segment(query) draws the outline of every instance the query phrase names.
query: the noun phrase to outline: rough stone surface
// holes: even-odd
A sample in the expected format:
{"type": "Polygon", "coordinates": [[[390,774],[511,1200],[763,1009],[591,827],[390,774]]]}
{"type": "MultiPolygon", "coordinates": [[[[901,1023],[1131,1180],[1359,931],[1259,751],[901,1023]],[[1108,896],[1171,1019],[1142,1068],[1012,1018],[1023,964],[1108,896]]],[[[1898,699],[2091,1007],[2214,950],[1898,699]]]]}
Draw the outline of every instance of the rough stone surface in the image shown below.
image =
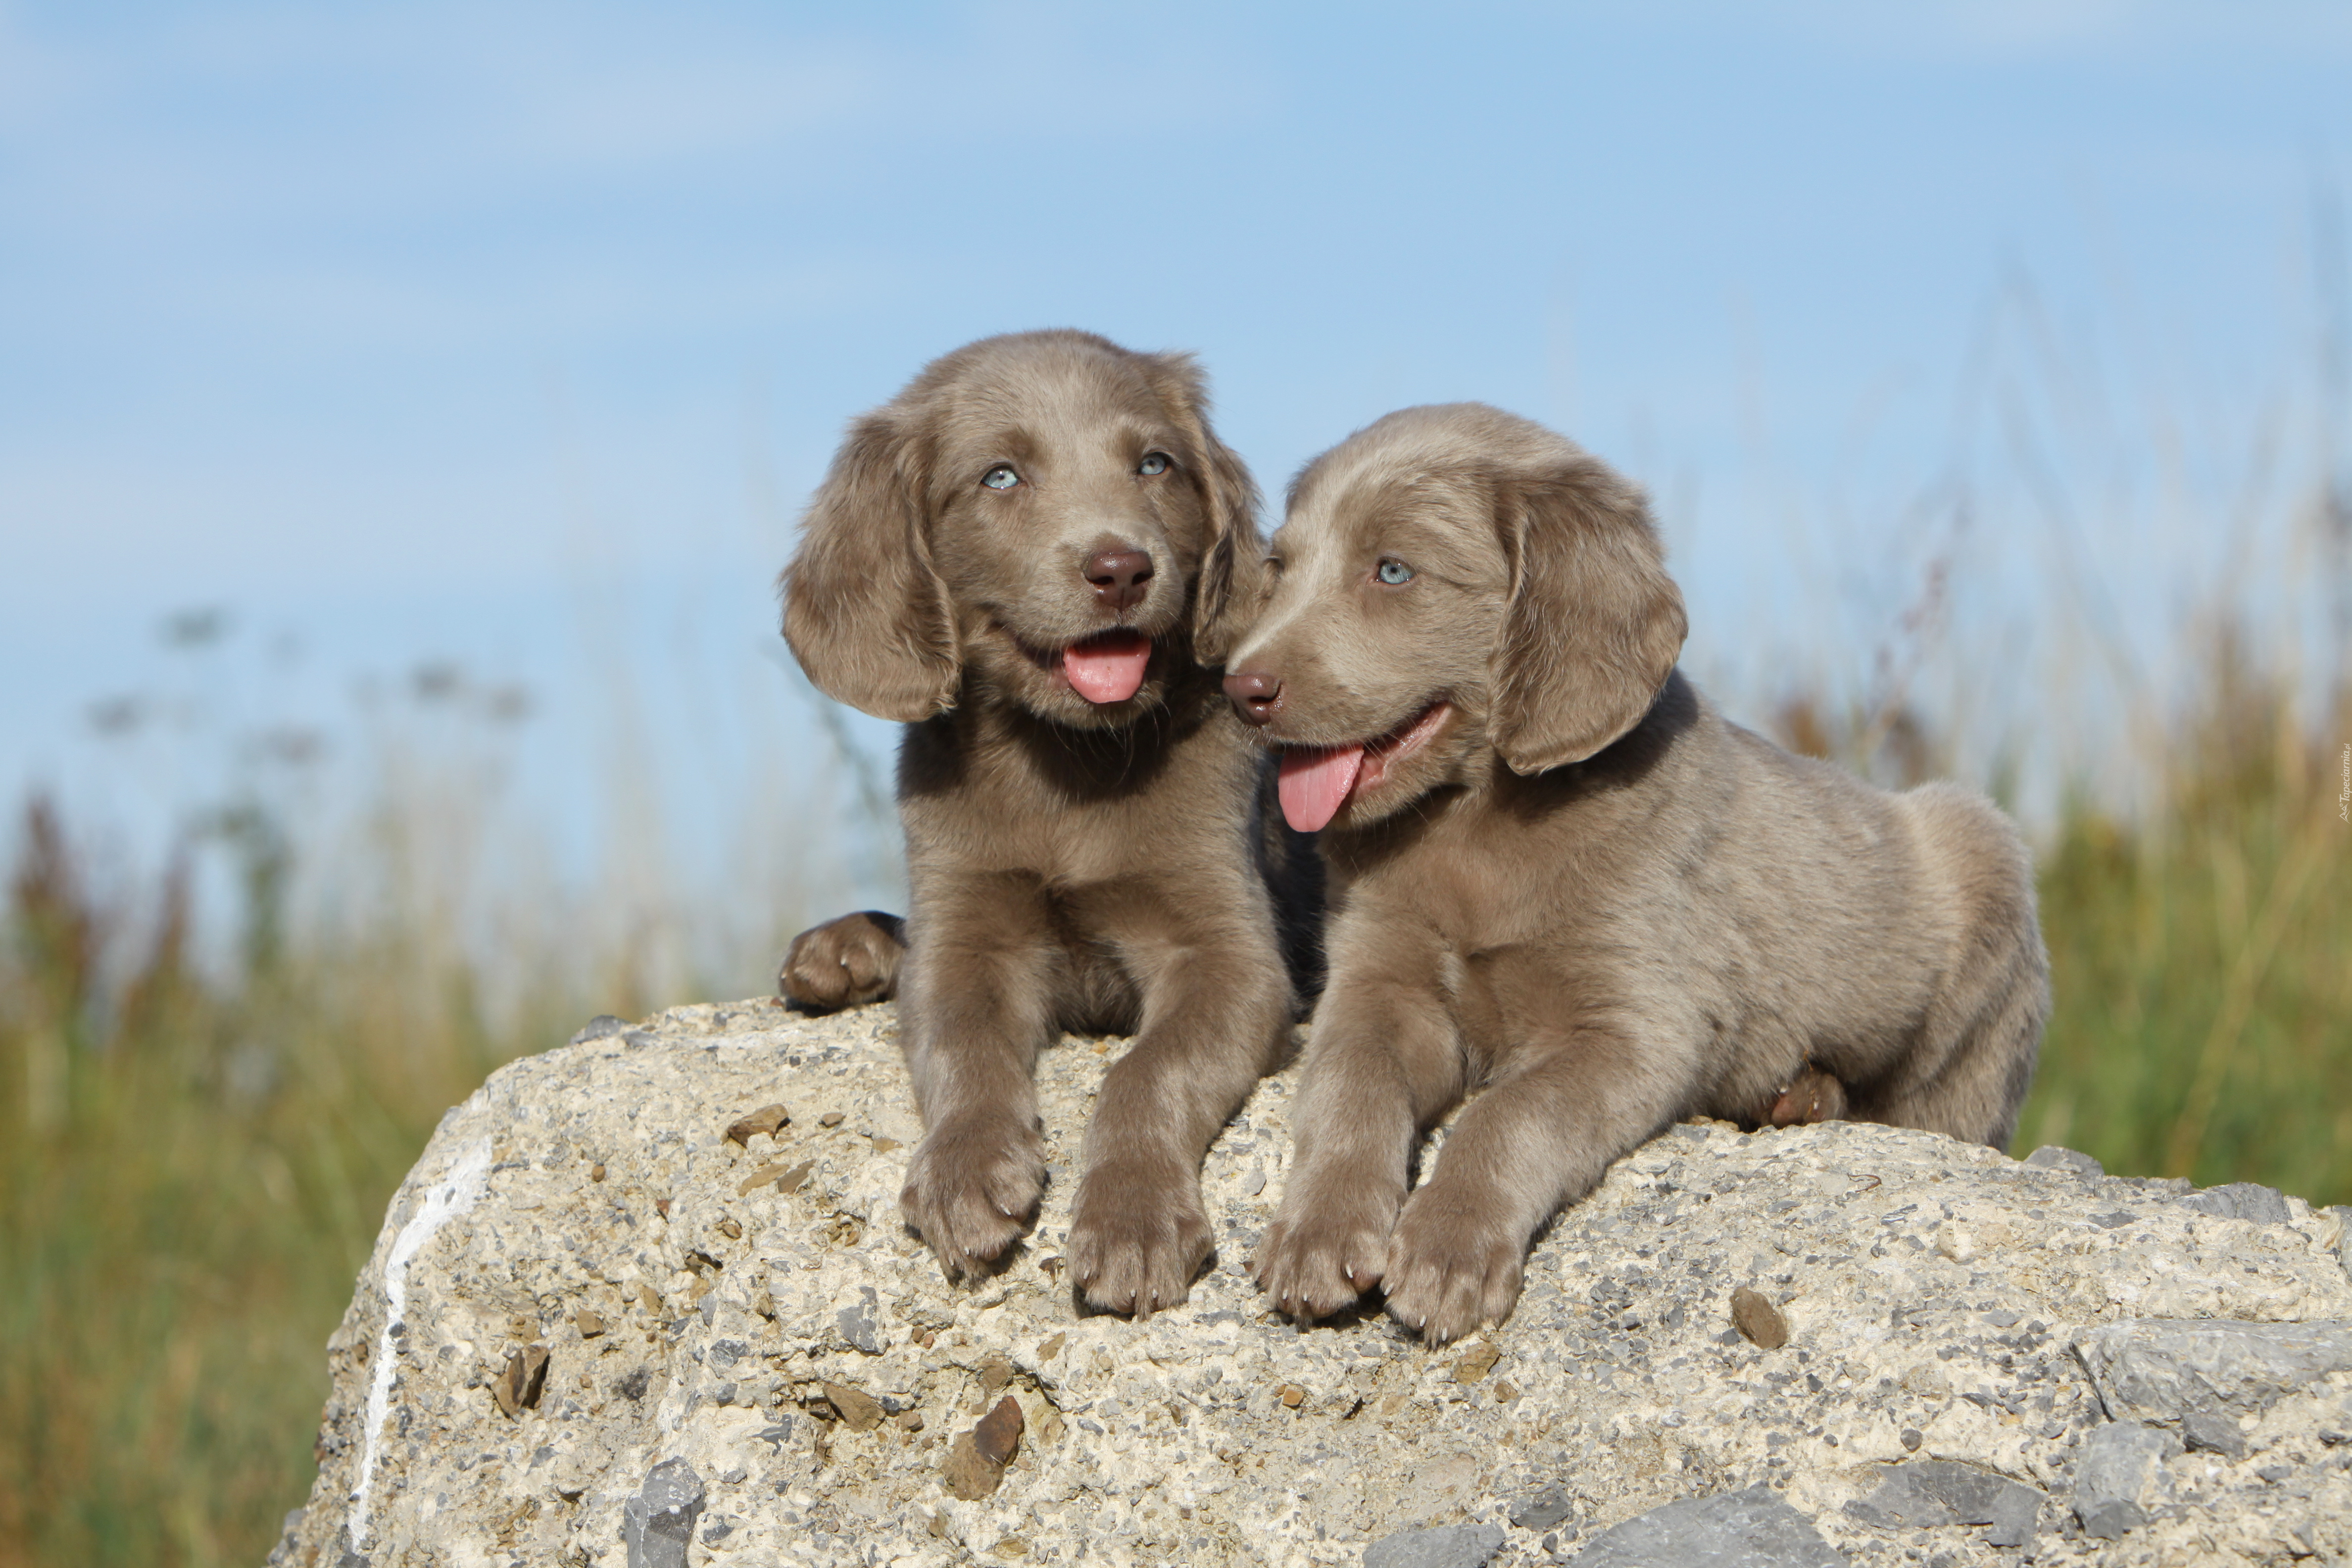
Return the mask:
{"type": "Polygon", "coordinates": [[[1221,1241],[1189,1304],[1140,1323],[1078,1311],[1062,1259],[1077,1145],[1113,1040],[1066,1039],[1039,1063],[1051,1186],[1036,1229],[997,1275],[971,1289],[950,1286],[896,1208],[918,1126],[887,1005],[815,1021],[752,1003],[677,1009],[509,1066],[447,1117],[400,1194],[335,1337],[317,1485],[272,1560],[307,1565],[946,1563],[1353,1563],[1398,1533],[1467,1525],[1501,1533],[1496,1564],[1612,1563],[1699,1521],[1734,1551],[1742,1519],[1801,1542],[1711,1561],[1911,1565],[2339,1562],[2352,1546],[2352,1377],[2329,1351],[2352,1311],[2340,1217],[2289,1198],[2270,1224],[2184,1205],[2185,1185],[2111,1177],[2070,1160],[2031,1164],[1923,1133],[1838,1122],[1746,1134],[1721,1123],[1683,1124],[1627,1157],[1538,1241],[1514,1318],[1469,1345],[1430,1352],[1377,1311],[1303,1331],[1268,1312],[1245,1262],[1284,1186],[1295,1072],[1268,1079],[1208,1155],[1204,1191],[1221,1241]],[[1024,1413],[1020,1447],[982,1497],[950,1490],[948,1456],[1009,1394],[1024,1413]],[[1774,1301],[1790,1337],[1766,1351],[1731,1327],[1730,1292],[1744,1286],[1774,1301]],[[511,1351],[548,1348],[537,1404],[505,1413],[496,1394],[511,1351]],[[729,1127],[774,1103],[792,1120],[730,1142],[729,1127]]]}

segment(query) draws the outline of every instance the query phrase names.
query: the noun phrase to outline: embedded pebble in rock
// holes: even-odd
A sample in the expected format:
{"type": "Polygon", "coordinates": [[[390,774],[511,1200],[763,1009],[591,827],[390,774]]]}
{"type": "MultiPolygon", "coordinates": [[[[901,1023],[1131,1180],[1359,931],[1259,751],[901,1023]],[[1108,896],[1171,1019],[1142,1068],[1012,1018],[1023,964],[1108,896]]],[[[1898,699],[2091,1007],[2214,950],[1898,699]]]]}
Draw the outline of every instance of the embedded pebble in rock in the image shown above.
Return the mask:
{"type": "Polygon", "coordinates": [[[763,1135],[772,1137],[790,1119],[785,1108],[780,1104],[769,1104],[739,1118],[727,1128],[726,1135],[729,1141],[747,1149],[751,1138],[763,1135]]]}
{"type": "Polygon", "coordinates": [[[2104,1326],[2082,1336],[2075,1347],[2110,1416],[2156,1424],[2176,1423],[2189,1412],[2231,1408],[2258,1414],[2284,1395],[2334,1375],[2352,1373],[2352,1323],[2244,1323],[2201,1321],[2137,1321],[2104,1326]]]}
{"type": "Polygon", "coordinates": [[[1918,1460],[1886,1469],[1878,1489],[1868,1498],[1845,1504],[1845,1512],[1871,1523],[1915,1528],[1956,1524],[1986,1527],[1985,1541],[1995,1546],[2023,1546],[2032,1541],[2039,1510],[2040,1494],[2032,1488],[1971,1466],[1940,1460],[1918,1460]]]}
{"type": "Polygon", "coordinates": [[[1465,1345],[1432,1352],[1375,1310],[1304,1331],[1270,1312],[1245,1269],[1287,1178],[1295,1069],[1266,1080],[1208,1152],[1202,1190],[1217,1247],[1190,1301],[1141,1322],[1080,1311],[1065,1266],[1073,1171],[1096,1088],[1124,1041],[1065,1038],[1037,1066],[1049,1186],[1034,1231],[977,1287],[952,1286],[897,1210],[919,1129],[887,1004],[814,1020],[756,1001],[594,1025],[575,1044],[509,1065],[447,1117],[397,1196],[330,1353],[318,1480],[271,1562],[341,1568],[436,1563],[716,1565],[1025,1563],[1349,1564],[1419,1531],[1496,1546],[1495,1564],[1745,1562],[1958,1568],[2346,1560],[2352,1547],[2352,1372],[2336,1351],[2352,1313],[2342,1217],[2291,1197],[2205,1213],[2184,1184],[2117,1177],[2043,1150],[2032,1164],[1925,1133],[1836,1121],[1746,1134],[1722,1123],[1681,1124],[1626,1157],[1538,1239],[1515,1315],[1465,1345]],[[1765,1351],[1732,1326],[1735,1286],[1773,1303],[1788,1339],[1765,1351]],[[1009,1398],[1022,1416],[1019,1445],[998,1468],[972,1447],[979,1421],[1009,1398]],[[793,1120],[729,1140],[746,1110],[781,1105],[793,1120]],[[1748,1555],[1644,1559],[1645,1540],[1748,1555]]]}
{"type": "Polygon", "coordinates": [[[1492,1525],[1462,1524],[1397,1532],[1365,1548],[1362,1558],[1363,1568],[1483,1568],[1496,1558],[1505,1543],[1505,1531],[1492,1525]]]}
{"type": "Polygon", "coordinates": [[[2099,1177],[2105,1174],[2104,1166],[2094,1157],[2086,1153],[2055,1145],[2042,1145],[2025,1157],[2024,1163],[2038,1168],[2063,1171],[2087,1177],[2099,1177]]]}
{"type": "Polygon", "coordinates": [[[2275,1189],[2254,1184],[2226,1184],[2187,1194],[2174,1200],[2181,1205],[2216,1216],[2243,1219],[2267,1224],[2285,1224],[2290,1217],[2284,1196],[2275,1189]]]}
{"type": "Polygon", "coordinates": [[[1763,1350],[1778,1350],[1787,1343],[1789,1334],[1787,1324],[1781,1314],[1768,1298],[1749,1288],[1740,1287],[1732,1291],[1730,1318],[1743,1337],[1763,1350]]]}
{"type": "Polygon", "coordinates": [[[1016,1453],[1024,1426],[1024,1418],[1018,1401],[1007,1394],[973,1429],[972,1435],[975,1450],[990,1465],[1000,1468],[1008,1463],[1016,1453]]]}
{"type": "Polygon", "coordinates": [[[1743,1490],[1668,1504],[1613,1527],[1575,1558],[1580,1568],[1848,1568],[1851,1559],[1824,1540],[1810,1521],[1762,1485],[1743,1490]]]}
{"type": "Polygon", "coordinates": [[[2123,1421],[2102,1426],[2089,1434],[2077,1458],[2073,1507],[2084,1531],[2095,1538],[2112,1541],[2146,1523],[2148,1516],[2142,1499],[2160,1472],[2161,1462],[2179,1444],[2159,1430],[2123,1421]]]}
{"type": "Polygon", "coordinates": [[[695,1523],[704,1509],[706,1489],[691,1465],[682,1458],[671,1458],[655,1467],[639,1492],[623,1504],[623,1532],[627,1568],[686,1568],[695,1523]]]}

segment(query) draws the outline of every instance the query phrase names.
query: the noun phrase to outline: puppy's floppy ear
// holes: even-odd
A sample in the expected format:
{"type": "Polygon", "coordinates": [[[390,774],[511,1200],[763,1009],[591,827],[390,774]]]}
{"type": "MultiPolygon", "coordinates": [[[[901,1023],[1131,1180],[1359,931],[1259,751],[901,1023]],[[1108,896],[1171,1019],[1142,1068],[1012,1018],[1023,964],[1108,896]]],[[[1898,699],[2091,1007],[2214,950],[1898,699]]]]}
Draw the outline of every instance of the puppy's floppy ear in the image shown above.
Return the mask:
{"type": "Polygon", "coordinates": [[[1512,568],[1513,591],[1502,637],[1492,660],[1494,702],[1491,730],[1498,752],[1516,772],[1528,773],[1583,760],[1622,737],[1644,717],[1673,669],[1687,629],[1680,591],[1664,570],[1661,544],[1640,490],[1588,455],[1580,452],[1537,473],[1504,481],[1498,499],[1503,542],[1512,568]]]}
{"type": "Polygon", "coordinates": [[[931,563],[919,458],[903,416],[887,408],[856,420],[803,517],[799,546],[782,580],[783,635],[811,681],[826,694],[877,717],[913,723],[954,705],[961,675],[958,646],[942,584],[931,563]]]}
{"type": "Polygon", "coordinates": [[[1240,458],[1216,437],[1209,423],[1209,403],[1202,374],[1189,354],[1149,355],[1153,383],[1186,430],[1200,469],[1196,476],[1202,494],[1208,531],[1193,589],[1192,642],[1195,659],[1204,665],[1219,665],[1256,608],[1255,593],[1265,547],[1257,524],[1260,498],[1255,480],[1240,458]]]}

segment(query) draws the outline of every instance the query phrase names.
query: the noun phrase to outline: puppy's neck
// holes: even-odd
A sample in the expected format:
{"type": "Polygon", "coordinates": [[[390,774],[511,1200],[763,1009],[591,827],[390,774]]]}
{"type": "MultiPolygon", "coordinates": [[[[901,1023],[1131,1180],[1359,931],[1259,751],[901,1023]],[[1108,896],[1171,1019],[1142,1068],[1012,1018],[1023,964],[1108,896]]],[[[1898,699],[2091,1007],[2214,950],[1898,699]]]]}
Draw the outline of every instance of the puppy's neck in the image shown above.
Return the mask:
{"type": "Polygon", "coordinates": [[[996,776],[1010,784],[1034,784],[1074,800],[1107,798],[1131,792],[1163,770],[1183,742],[1219,721],[1238,728],[1219,686],[1217,674],[1187,662],[1167,679],[1159,700],[1127,723],[1082,728],[1057,723],[990,689],[966,689],[966,700],[929,721],[907,727],[904,757],[929,778],[965,777],[975,772],[996,776]]]}
{"type": "Polygon", "coordinates": [[[1623,736],[1590,758],[1532,774],[1519,774],[1482,738],[1454,780],[1433,788],[1375,822],[1357,828],[1328,827],[1320,839],[1327,858],[1342,876],[1354,876],[1394,858],[1432,837],[1460,830],[1472,832],[1491,814],[1528,820],[1564,813],[1591,814],[1600,831],[1634,799],[1633,788],[1666,763],[1677,746],[1704,719],[1704,704],[1679,668],[1671,673],[1644,718],[1623,736]]]}

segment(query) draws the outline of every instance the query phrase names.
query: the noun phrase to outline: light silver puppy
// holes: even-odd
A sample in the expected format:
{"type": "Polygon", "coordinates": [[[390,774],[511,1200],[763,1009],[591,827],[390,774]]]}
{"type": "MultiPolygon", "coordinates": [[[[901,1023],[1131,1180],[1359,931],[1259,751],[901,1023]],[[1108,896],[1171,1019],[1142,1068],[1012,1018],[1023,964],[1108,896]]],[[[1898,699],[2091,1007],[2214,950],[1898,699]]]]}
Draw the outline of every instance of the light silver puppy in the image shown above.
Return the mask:
{"type": "Polygon", "coordinates": [[[1307,1318],[1339,1311],[1377,1283],[1398,1318],[1440,1342],[1509,1314],[1532,1234],[1618,1158],[1678,1119],[1699,1113],[1752,1122],[1834,1114],[1840,1088],[1852,1115],[2003,1146],[2032,1078],[2049,997],[2029,856],[2010,821],[1977,794],[1943,783],[1890,795],[1726,721],[1675,668],[1686,621],[1641,493],[1562,437],[1488,406],[1461,405],[1405,410],[1377,422],[1307,467],[1272,546],[1270,598],[1227,662],[1227,696],[1283,753],[1281,797],[1294,828],[1318,830],[1329,876],[1328,972],[1303,1072],[1294,1172],[1255,1261],[1258,1278],[1282,1310],[1307,1318]],[[1407,1194],[1416,1137],[1473,1092],[1428,1183],[1407,1194]]]}

